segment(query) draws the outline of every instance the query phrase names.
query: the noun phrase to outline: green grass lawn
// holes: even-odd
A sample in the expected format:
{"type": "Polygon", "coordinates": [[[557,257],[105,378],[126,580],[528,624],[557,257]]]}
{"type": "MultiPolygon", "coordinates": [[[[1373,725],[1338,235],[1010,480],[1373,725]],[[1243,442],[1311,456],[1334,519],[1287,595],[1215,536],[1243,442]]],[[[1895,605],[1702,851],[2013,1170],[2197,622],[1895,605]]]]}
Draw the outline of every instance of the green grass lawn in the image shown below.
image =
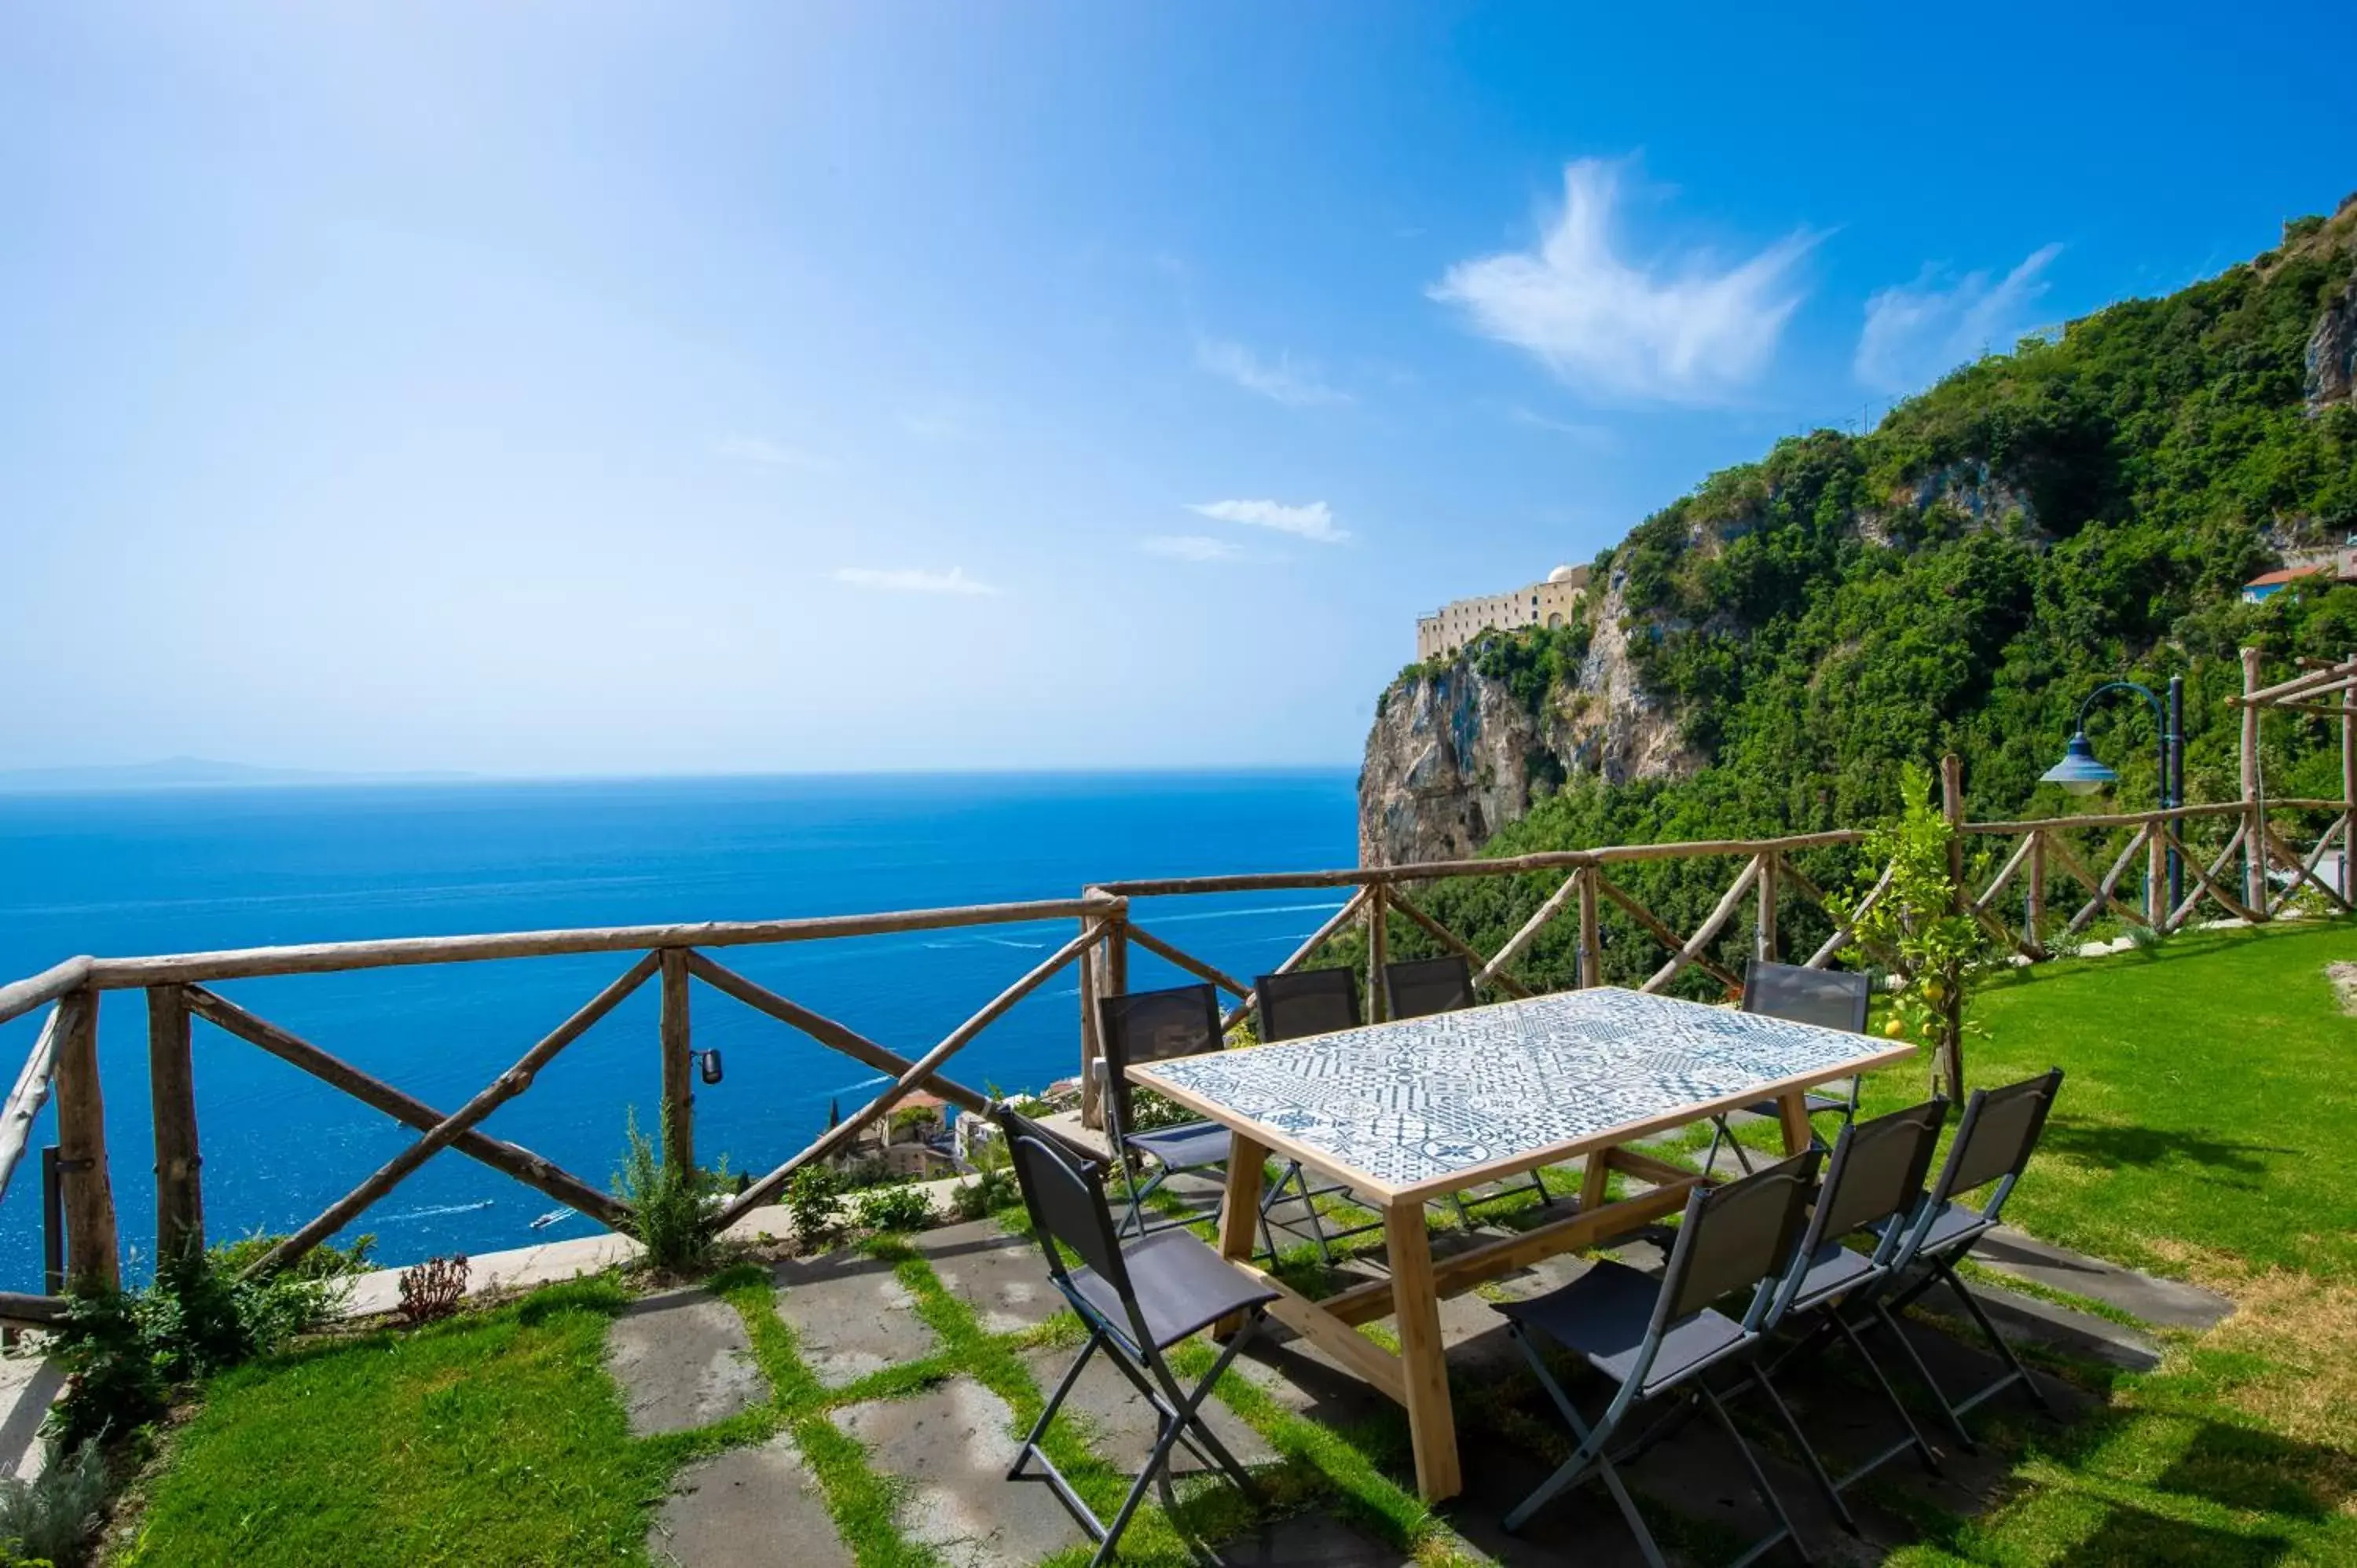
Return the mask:
{"type": "MultiPolygon", "coordinates": [[[[2046,1143],[2007,1213],[2022,1228],[2088,1252],[2200,1280],[2235,1297],[2238,1314],[2210,1335],[2159,1334],[2165,1362],[2149,1375],[2047,1361],[2101,1400],[2093,1416],[2059,1427],[2000,1399],[1975,1419],[2011,1477],[1976,1518],[1943,1514],[1877,1478],[1877,1499],[1913,1520],[1921,1540],[1893,1558],[1910,1567],[2086,1568],[2167,1562],[2243,1568],[2357,1563],[2357,1021],[2340,1015],[2323,965],[2357,953],[2357,926],[2340,921],[2183,936],[2153,951],[2063,962],[1997,978],[1974,1000],[1971,1081],[2002,1083],[2059,1063],[2069,1076],[2046,1143]]],[[[702,1455],[791,1430],[862,1568],[928,1568],[933,1558],[895,1531],[893,1485],[827,1417],[845,1402],[906,1394],[953,1375],[977,1378],[1027,1422],[1041,1396],[1017,1351],[1071,1335],[1069,1323],[1015,1336],[990,1336],[916,1254],[881,1244],[942,1345],[936,1356],[828,1391],[808,1373],[760,1270],[740,1268],[711,1284],[744,1316],[770,1396],[743,1414],[694,1433],[633,1441],[601,1356],[607,1324],[627,1297],[612,1282],[582,1282],[415,1334],[382,1333],[313,1348],[218,1380],[147,1485],[129,1564],[203,1564],[643,1563],[646,1522],[680,1466],[702,1455]]],[[[1404,1421],[1336,1432],[1290,1413],[1232,1372],[1221,1394],[1284,1458],[1270,1483],[1282,1506],[1321,1500],[1429,1565],[1473,1561],[1405,1486],[1404,1421]]],[[[1110,1508],[1122,1478],[1059,1424],[1056,1456],[1101,1511],[1110,1508]]],[[[1174,1523],[1149,1509],[1125,1543],[1124,1562],[1190,1563],[1174,1523]]],[[[1231,1493],[1198,1484],[1183,1502],[1189,1530],[1216,1539],[1245,1522],[1231,1493]]],[[[1528,1390],[1492,1384],[1459,1391],[1469,1421],[1525,1422],[1528,1390]]],[[[1908,1068],[1867,1086],[1868,1112],[1921,1098],[1923,1071],[1908,1068]]],[[[1705,1549],[1715,1541],[1706,1520],[1683,1535],[1705,1549]]],[[[1298,1253],[1288,1262],[1313,1291],[1317,1273],[1298,1253]]]]}

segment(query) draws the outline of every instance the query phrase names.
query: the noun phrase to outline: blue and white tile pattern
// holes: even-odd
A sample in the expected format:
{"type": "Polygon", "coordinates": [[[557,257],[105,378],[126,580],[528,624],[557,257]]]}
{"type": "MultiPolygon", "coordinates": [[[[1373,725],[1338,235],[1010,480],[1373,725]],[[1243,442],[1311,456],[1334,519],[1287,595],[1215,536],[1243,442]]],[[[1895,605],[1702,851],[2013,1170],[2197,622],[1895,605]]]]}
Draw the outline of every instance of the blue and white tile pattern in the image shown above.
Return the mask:
{"type": "Polygon", "coordinates": [[[1336,1165],[1397,1188],[1567,1143],[1873,1055],[1884,1044],[1857,1035],[1614,988],[1596,987],[1156,1065],[1150,1074],[1274,1129],[1332,1158],[1336,1165]]]}

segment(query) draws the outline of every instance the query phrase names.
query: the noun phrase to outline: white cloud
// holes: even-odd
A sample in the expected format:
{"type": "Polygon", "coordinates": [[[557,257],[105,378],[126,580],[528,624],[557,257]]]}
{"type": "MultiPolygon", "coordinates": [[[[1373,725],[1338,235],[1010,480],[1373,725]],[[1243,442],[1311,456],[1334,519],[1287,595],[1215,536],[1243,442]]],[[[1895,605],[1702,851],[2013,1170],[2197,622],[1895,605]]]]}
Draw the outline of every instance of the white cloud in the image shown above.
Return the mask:
{"type": "Polygon", "coordinates": [[[1869,297],[1853,368],[1859,381],[1888,392],[1911,392],[1929,384],[1949,371],[1988,351],[2007,349],[2030,324],[2025,315],[2047,291],[2043,272],[2062,248],[2050,243],[2034,252],[1993,285],[1986,272],[1974,272],[1949,285],[1939,268],[1927,265],[1912,284],[1885,288],[1869,297]]]}
{"type": "Polygon", "coordinates": [[[1243,551],[1232,542],[1208,535],[1156,535],[1140,540],[1137,548],[1144,553],[1170,559],[1196,563],[1211,563],[1232,561],[1242,558],[1243,551]]]}
{"type": "Polygon", "coordinates": [[[1321,543],[1340,543],[1351,536],[1336,525],[1328,504],[1322,500],[1300,505],[1287,505],[1270,500],[1232,499],[1190,505],[1189,510],[1214,520],[1270,529],[1321,543]]]}
{"type": "Polygon", "coordinates": [[[1305,407],[1351,403],[1351,395],[1321,381],[1316,365],[1295,361],[1289,354],[1280,353],[1274,363],[1264,360],[1241,343],[1199,338],[1196,347],[1196,362],[1200,369],[1227,380],[1242,388],[1288,407],[1305,407]]]}
{"type": "Polygon", "coordinates": [[[1566,166],[1565,204],[1534,249],[1460,261],[1426,292],[1436,300],[1462,308],[1476,331],[1534,354],[1564,381],[1596,395],[1689,403],[1712,403],[1763,371],[1803,292],[1792,276],[1815,238],[1797,231],[1745,261],[1727,265],[1699,249],[1641,261],[1620,252],[1613,230],[1623,164],[1587,158],[1566,166]]]}
{"type": "Polygon", "coordinates": [[[1585,446],[1607,449],[1615,444],[1610,430],[1602,425],[1562,420],[1540,413],[1523,405],[1514,404],[1506,409],[1507,418],[1519,424],[1568,437],[1585,446]]]}
{"type": "Polygon", "coordinates": [[[835,466],[830,459],[764,436],[742,434],[731,434],[718,438],[712,445],[713,455],[727,460],[764,466],[815,471],[830,469],[835,466]]]}
{"type": "Polygon", "coordinates": [[[856,586],[891,592],[958,596],[996,596],[1001,591],[996,586],[967,576],[961,568],[953,567],[945,573],[916,569],[881,569],[844,566],[834,573],[834,580],[856,586]]]}

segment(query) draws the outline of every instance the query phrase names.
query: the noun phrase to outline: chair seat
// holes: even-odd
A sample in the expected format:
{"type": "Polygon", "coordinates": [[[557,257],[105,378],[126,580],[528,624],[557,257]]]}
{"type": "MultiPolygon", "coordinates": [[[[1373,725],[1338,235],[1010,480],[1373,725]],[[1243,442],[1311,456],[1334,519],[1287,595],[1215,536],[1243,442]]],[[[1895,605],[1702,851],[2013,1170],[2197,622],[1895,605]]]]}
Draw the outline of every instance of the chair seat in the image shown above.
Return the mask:
{"type": "Polygon", "coordinates": [[[1789,1309],[1805,1311],[1850,1288],[1875,1273],[1869,1259],[1835,1240],[1827,1240],[1813,1256],[1789,1309]]]}
{"type": "MultiPolygon", "coordinates": [[[[1175,1230],[1159,1233],[1123,1248],[1123,1256],[1153,1348],[1157,1351],[1184,1339],[1222,1317],[1275,1300],[1278,1294],[1241,1273],[1192,1234],[1175,1230]]],[[[1082,1266],[1070,1271],[1071,1285],[1106,1322],[1126,1337],[1131,1323],[1115,1290],[1092,1269],[1082,1266]]]]}
{"type": "MultiPolygon", "coordinates": [[[[1498,1310],[1511,1320],[1540,1331],[1582,1355],[1600,1372],[1624,1383],[1634,1369],[1663,1285],[1659,1278],[1607,1259],[1566,1286],[1530,1300],[1499,1305],[1498,1310]]],[[[1737,1322],[1706,1308],[1668,1326],[1660,1351],[1646,1373],[1648,1389],[1719,1356],[1746,1338],[1737,1322]]]]}
{"type": "MultiPolygon", "coordinates": [[[[1921,1253],[1929,1254],[1948,1251],[1961,1242],[1974,1239],[1995,1226],[1980,1210],[1951,1201],[1944,1204],[1934,1218],[1921,1245],[1921,1253]]],[[[1893,1220],[1872,1228],[1878,1235],[1893,1220]]]]}
{"type": "Polygon", "coordinates": [[[1229,1129],[1215,1122],[1200,1122],[1130,1134],[1124,1140],[1131,1149],[1150,1155],[1169,1169],[1179,1170],[1195,1169],[1225,1162],[1232,1150],[1232,1134],[1229,1129]]]}

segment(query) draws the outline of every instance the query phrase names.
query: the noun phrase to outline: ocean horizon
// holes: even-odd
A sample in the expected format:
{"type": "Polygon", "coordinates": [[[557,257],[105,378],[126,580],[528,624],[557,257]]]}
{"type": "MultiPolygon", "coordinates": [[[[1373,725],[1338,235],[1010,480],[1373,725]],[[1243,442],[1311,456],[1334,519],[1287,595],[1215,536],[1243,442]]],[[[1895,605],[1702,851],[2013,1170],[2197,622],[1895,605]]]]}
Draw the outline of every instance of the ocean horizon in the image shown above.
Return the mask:
{"type": "MultiPolygon", "coordinates": [[[[1355,771],[1342,768],[1188,771],[941,772],[263,784],[0,794],[0,982],[81,953],[122,957],[295,942],[837,914],[1074,897],[1086,883],[1126,878],[1341,866],[1356,862],[1355,771]]],[[[222,983],[223,995],[446,1112],[454,1110],[627,966],[633,955],[603,953],[222,983]]],[[[208,1234],[213,1240],[299,1227],[414,1138],[411,1131],[199,1020],[194,1043],[208,1234]]],[[[727,965],[910,1057],[920,1053],[1071,935],[1061,921],[728,950],[727,965]]],[[[723,1050],[724,1081],[697,1089],[698,1160],[759,1173],[808,1143],[838,1100],[847,1112],[884,1081],[870,1070],[700,984],[693,990],[694,1044],[723,1050]]],[[[651,1131],[661,1099],[652,984],[575,1043],[484,1126],[604,1187],[619,1161],[627,1113],[651,1131]]],[[[595,1230],[578,1215],[533,1230],[553,1200],[460,1155],[445,1151],[353,1226],[390,1264],[455,1251],[485,1251],[595,1230]]],[[[143,1276],[154,1238],[143,997],[108,993],[99,1020],[111,1173],[131,1275],[143,1276]]],[[[1342,895],[1314,891],[1163,900],[1140,917],[1226,972],[1250,976],[1275,965],[1339,906],[1342,895]]],[[[975,1088],[1037,1089],[1077,1070],[1077,983],[1068,972],[985,1031],[945,1070],[975,1088]]],[[[15,1290],[40,1287],[39,1146],[54,1140],[54,1107],[44,1113],[0,1210],[0,1281],[15,1290]]],[[[38,1030],[38,1015],[0,1027],[0,1056],[11,1082],[38,1030]]],[[[1140,952],[1131,981],[1140,988],[1189,978],[1140,952]]]]}

